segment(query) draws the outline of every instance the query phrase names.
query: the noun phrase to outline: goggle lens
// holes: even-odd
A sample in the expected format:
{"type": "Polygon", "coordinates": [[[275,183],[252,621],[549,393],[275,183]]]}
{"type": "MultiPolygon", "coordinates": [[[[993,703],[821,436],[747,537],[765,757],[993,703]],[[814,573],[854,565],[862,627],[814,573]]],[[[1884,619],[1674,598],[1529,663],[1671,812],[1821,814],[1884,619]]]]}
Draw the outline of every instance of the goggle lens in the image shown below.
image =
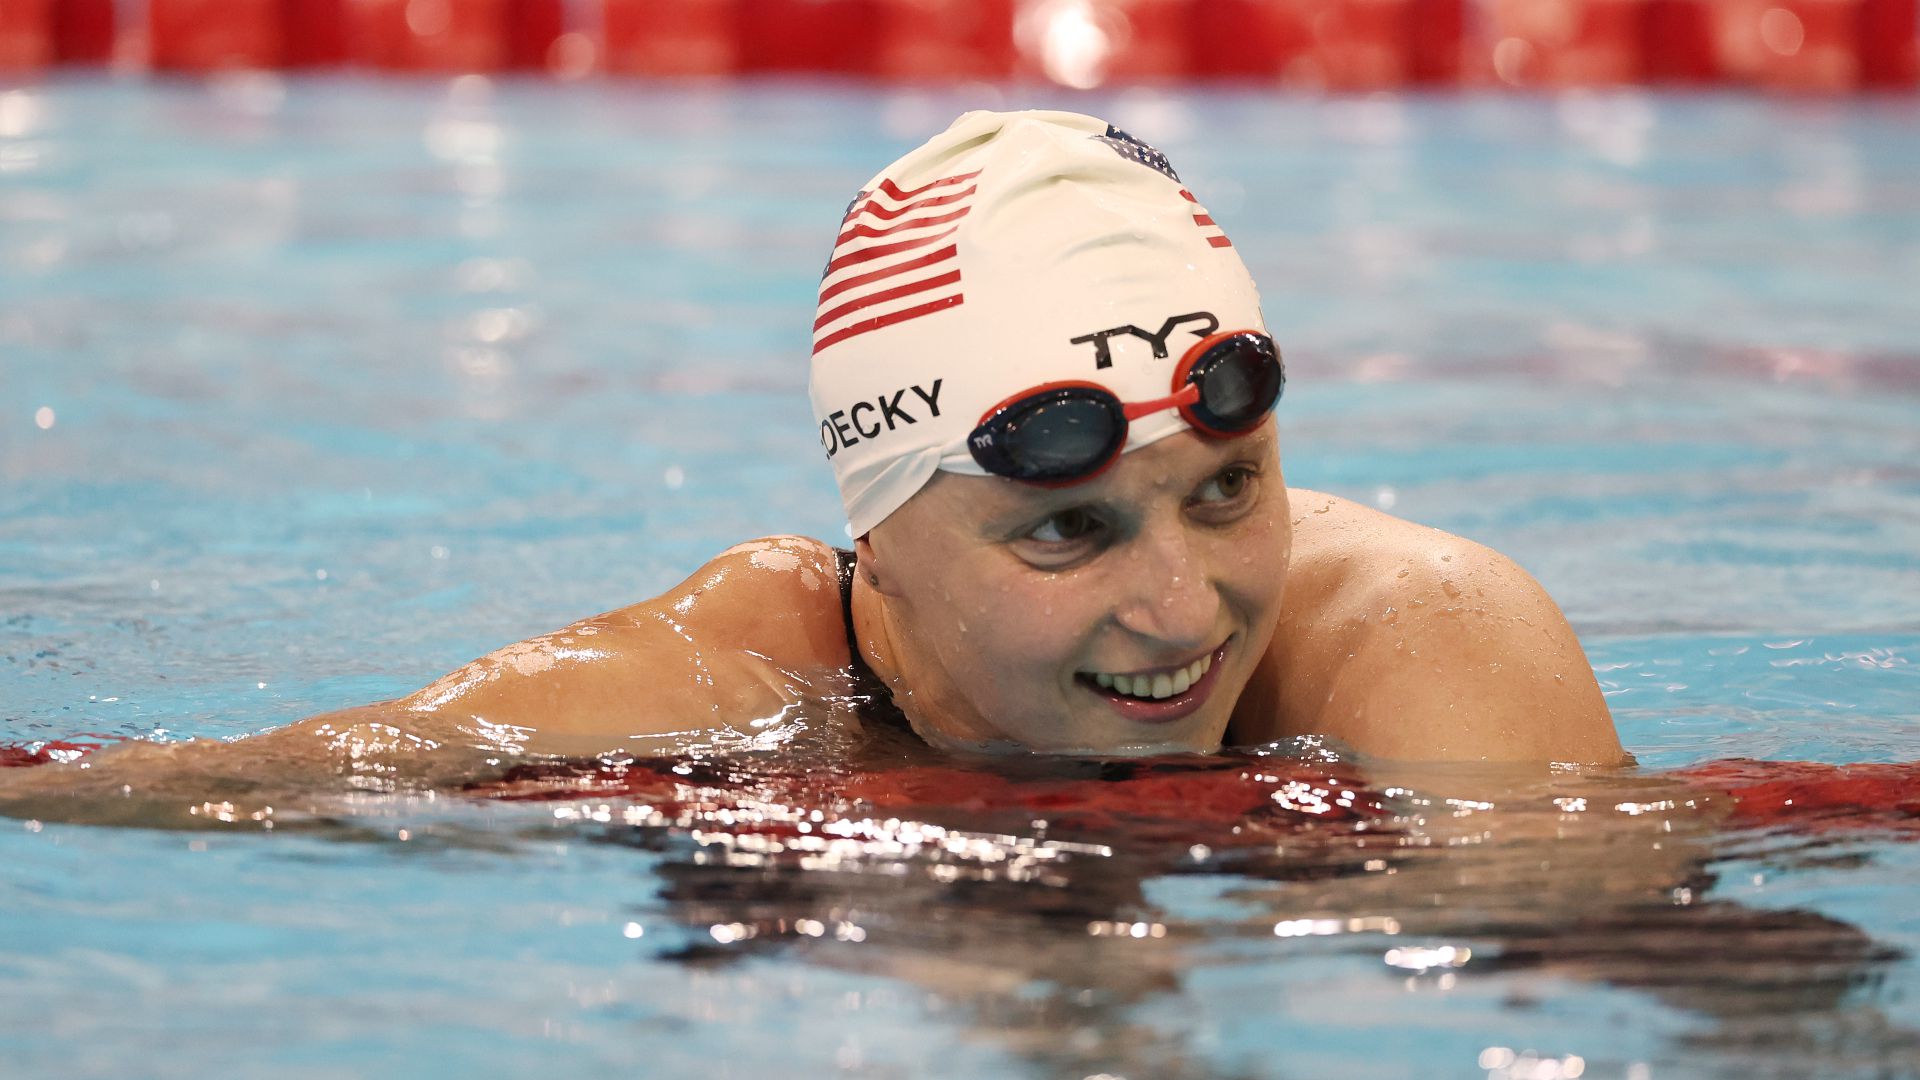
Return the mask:
{"type": "Polygon", "coordinates": [[[1190,420],[1217,433],[1238,433],[1256,426],[1274,406],[1284,390],[1284,371],[1271,340],[1256,334],[1242,332],[1215,344],[1190,367],[1186,381],[1200,386],[1200,399],[1189,407],[1190,420]]]}
{"type": "Polygon", "coordinates": [[[1096,466],[1112,457],[1124,442],[1127,430],[1119,401],[1103,391],[1080,388],[1051,391],[1025,403],[1005,419],[994,436],[995,463],[986,467],[999,475],[1030,482],[1048,483],[1076,479],[1088,472],[1090,462],[1096,466]]]}

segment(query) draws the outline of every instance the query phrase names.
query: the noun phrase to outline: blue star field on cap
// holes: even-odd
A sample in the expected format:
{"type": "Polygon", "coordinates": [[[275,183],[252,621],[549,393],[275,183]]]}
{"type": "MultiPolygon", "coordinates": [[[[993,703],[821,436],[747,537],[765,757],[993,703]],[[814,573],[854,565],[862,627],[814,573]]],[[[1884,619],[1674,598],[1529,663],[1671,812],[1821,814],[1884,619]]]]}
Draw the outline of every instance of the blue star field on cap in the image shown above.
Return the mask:
{"type": "Polygon", "coordinates": [[[1178,183],[1180,180],[1166,155],[1121,129],[1109,124],[1105,136],[1094,136],[1095,140],[1107,144],[1123,157],[1153,169],[1178,183]]]}

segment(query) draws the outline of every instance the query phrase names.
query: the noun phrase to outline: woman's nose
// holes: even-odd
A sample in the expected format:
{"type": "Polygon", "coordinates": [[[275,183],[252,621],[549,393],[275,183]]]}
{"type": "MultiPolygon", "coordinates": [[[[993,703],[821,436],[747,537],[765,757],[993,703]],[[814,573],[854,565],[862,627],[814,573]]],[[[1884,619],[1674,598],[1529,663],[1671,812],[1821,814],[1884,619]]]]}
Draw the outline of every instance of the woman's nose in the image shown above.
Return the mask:
{"type": "Polygon", "coordinates": [[[1212,639],[1217,632],[1221,599],[1202,558],[1184,527],[1140,534],[1130,546],[1136,548],[1122,565],[1129,581],[1117,593],[1123,600],[1116,613],[1121,627],[1165,646],[1171,651],[1190,651],[1218,644],[1212,639]]]}

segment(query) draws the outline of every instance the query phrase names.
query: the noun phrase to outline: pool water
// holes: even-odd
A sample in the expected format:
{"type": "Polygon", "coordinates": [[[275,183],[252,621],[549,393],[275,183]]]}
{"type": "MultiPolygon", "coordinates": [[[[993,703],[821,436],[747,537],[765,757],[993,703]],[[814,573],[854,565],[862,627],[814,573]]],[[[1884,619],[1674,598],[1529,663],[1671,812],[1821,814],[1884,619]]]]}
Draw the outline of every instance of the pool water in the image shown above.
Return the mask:
{"type": "MultiPolygon", "coordinates": [[[[247,735],[321,710],[403,694],[488,649],[663,590],[719,549],[767,532],[844,536],[805,400],[805,336],[819,264],[847,196],[879,166],[967,107],[1052,106],[1100,113],[1166,150],[1250,263],[1291,372],[1281,420],[1288,479],[1491,543],[1540,577],[1581,632],[1641,777],[1518,787],[1465,769],[1394,780],[1309,745],[1129,772],[1065,761],[955,774],[911,746],[868,746],[857,784],[765,752],[709,753],[687,773],[481,775],[424,788],[338,785],[272,832],[247,818],[160,830],[0,818],[0,1072],[26,1076],[512,1076],[573,1071],[665,1076],[1600,1077],[1896,1076],[1920,1073],[1920,849],[1900,812],[1734,820],[1697,767],[1732,756],[1834,763],[1920,761],[1920,303],[1920,101],[1643,95],[1307,99],[1179,92],[874,91],[821,84],[673,87],[238,77],[199,84],[60,80],[0,91],[0,742],[36,746],[80,732],[158,741],[247,735]],[[1378,811],[1247,815],[1296,778],[1378,811]]],[[[853,736],[820,722],[787,749],[816,764],[853,736]]]]}

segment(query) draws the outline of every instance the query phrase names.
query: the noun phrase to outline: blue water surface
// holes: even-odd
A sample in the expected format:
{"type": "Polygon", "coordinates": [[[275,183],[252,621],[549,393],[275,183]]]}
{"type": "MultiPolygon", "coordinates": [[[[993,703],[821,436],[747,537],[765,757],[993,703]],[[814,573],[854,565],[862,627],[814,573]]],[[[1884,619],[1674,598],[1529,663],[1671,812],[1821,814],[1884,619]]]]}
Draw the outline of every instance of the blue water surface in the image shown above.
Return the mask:
{"type": "MultiPolygon", "coordinates": [[[[818,269],[846,199],[874,170],[967,108],[1047,106],[1097,112],[1166,150],[1247,259],[1290,367],[1281,423],[1287,479],[1466,535],[1510,554],[1545,583],[1582,635],[1627,744],[1651,770],[1738,756],[1832,762],[1920,760],[1920,102],[1611,94],[1301,99],[1246,92],[882,91],[812,83],[708,87],[248,77],[173,83],[77,78],[0,89],[0,740],[34,743],[82,731],[140,738],[229,737],[408,691],[489,648],[657,593],[733,542],[773,532],[845,537],[805,402],[806,338],[818,269]]],[[[885,953],[848,941],[706,965],[684,957],[704,937],[660,868],[686,857],[565,829],[543,810],[398,800],[365,810],[381,842],[7,822],[0,834],[0,1073],[31,1076],[508,1076],[565,1072],[671,1076],[1551,1076],[1610,1076],[1909,1075],[1920,1071],[1916,965],[1899,959],[1797,1027],[1761,1029],[1623,981],[1569,971],[1403,978],[1364,934],[1282,941],[1232,929],[1281,903],[1238,876],[1167,878],[1154,903],[1209,929],[1167,970],[996,979],[1020,953],[1075,972],[1088,958],[1026,924],[995,949],[885,953]]],[[[1920,954],[1915,847],[1867,834],[1796,861],[1777,848],[1716,854],[1712,898],[1843,921],[1893,953],[1920,954]]]]}

